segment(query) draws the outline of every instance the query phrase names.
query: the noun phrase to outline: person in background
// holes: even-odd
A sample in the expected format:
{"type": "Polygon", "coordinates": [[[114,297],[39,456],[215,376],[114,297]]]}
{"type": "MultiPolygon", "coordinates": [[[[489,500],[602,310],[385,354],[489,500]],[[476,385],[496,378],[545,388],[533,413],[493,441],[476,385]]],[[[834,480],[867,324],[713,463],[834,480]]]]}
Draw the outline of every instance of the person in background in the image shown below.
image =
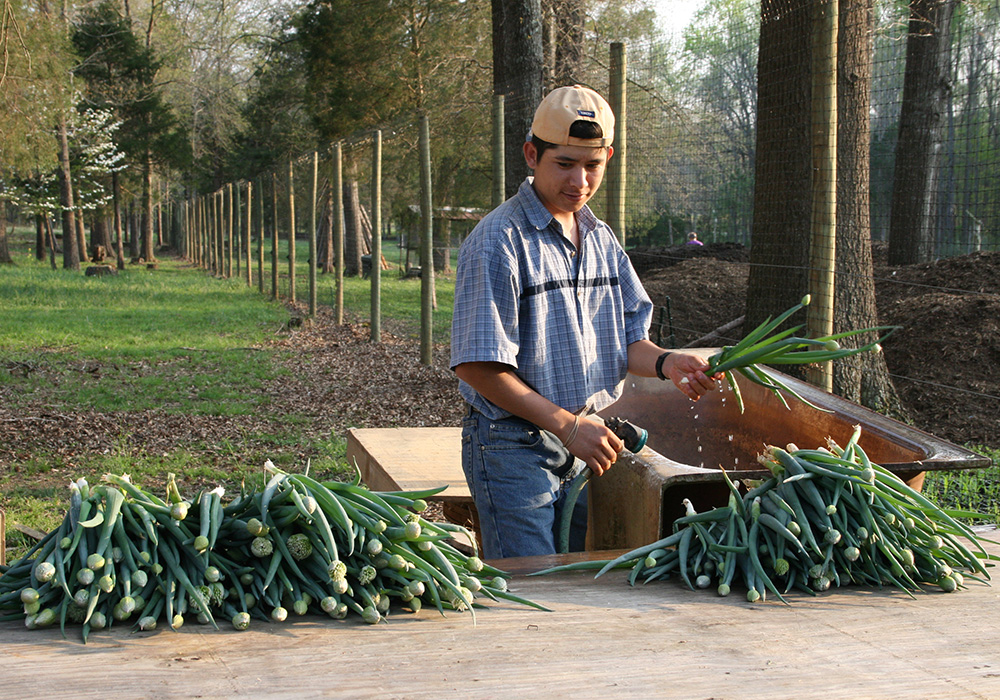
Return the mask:
{"type": "Polygon", "coordinates": [[[695,232],[690,232],[687,236],[686,245],[693,245],[702,246],[703,244],[698,238],[698,234],[695,232]]]}
{"type": "MultiPolygon", "coordinates": [[[[619,399],[627,373],[670,380],[693,401],[711,389],[718,378],[705,375],[710,366],[698,354],[665,350],[647,339],[653,307],[627,256],[609,226],[596,218],[587,204],[600,187],[609,157],[613,156],[614,117],[608,103],[595,91],[577,85],[554,90],[538,106],[523,154],[534,175],[523,182],[516,194],[485,217],[461,245],[457,267],[450,365],[460,380],[460,390],[468,405],[462,433],[462,466],[477,508],[484,556],[491,558],[555,554],[563,502],[570,480],[587,466],[597,478],[613,465],[624,444],[603,423],[586,417],[619,399]]],[[[586,498],[581,496],[572,515],[570,550],[582,550],[586,531],[586,498]]]]}

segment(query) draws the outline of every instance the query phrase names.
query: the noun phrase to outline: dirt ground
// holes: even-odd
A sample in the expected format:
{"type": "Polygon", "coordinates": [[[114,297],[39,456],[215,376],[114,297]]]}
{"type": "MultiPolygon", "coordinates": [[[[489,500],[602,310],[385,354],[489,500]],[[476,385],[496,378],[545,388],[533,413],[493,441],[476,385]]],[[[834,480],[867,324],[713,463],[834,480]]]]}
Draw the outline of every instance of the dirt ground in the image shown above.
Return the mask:
{"type": "MultiPolygon", "coordinates": [[[[1000,448],[1000,253],[979,253],[914,266],[890,267],[885,262],[885,247],[875,246],[876,295],[881,324],[902,326],[885,344],[886,361],[902,401],[915,427],[958,444],[973,443],[1000,448]]],[[[649,294],[657,305],[665,305],[668,296],[677,346],[689,343],[744,314],[749,255],[739,246],[724,244],[691,251],[680,247],[631,253],[649,294]]],[[[741,329],[735,329],[733,337],[738,338],[741,329]]]]}
{"type": "MultiPolygon", "coordinates": [[[[306,437],[344,435],[348,427],[430,426],[457,425],[464,409],[453,374],[447,369],[448,349],[437,348],[430,366],[421,363],[418,340],[393,335],[391,326],[383,329],[383,344],[372,345],[365,324],[336,325],[326,311],[315,322],[288,329],[271,340],[273,347],[296,350],[288,362],[289,375],[262,388],[268,410],[251,416],[179,416],[150,411],[125,413],[56,413],[42,403],[11,411],[0,384],[0,468],[27,461],[37,452],[54,453],[70,468],[81,454],[105,451],[124,440],[134,449],[156,454],[197,444],[206,446],[200,459],[224,462],[234,450],[264,447],[247,444],[247,436],[267,433],[278,416],[298,414],[306,437]]],[[[897,388],[917,427],[952,442],[1000,446],[1000,253],[981,253],[903,269],[876,264],[877,292],[881,323],[903,326],[885,345],[886,358],[897,388]]],[[[670,316],[677,346],[688,343],[743,314],[748,266],[746,251],[738,245],[707,245],[695,253],[685,250],[634,251],[633,257],[654,302],[660,306],[670,299],[670,316]]],[[[29,371],[20,366],[7,366],[0,371],[29,371]]]]}

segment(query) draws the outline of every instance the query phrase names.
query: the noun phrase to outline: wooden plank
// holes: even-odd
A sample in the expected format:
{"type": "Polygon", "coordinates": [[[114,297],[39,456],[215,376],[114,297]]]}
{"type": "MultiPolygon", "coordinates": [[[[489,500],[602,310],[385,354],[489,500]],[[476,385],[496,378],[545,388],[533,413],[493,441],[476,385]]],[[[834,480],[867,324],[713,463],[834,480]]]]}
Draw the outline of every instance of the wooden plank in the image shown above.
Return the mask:
{"type": "MultiPolygon", "coordinates": [[[[244,633],[189,624],[178,631],[133,632],[129,624],[93,634],[85,647],[74,625],[63,640],[57,627],[29,632],[20,622],[0,622],[0,697],[33,697],[43,677],[47,696],[113,700],[135,697],[138,678],[143,698],[213,697],[274,698],[428,699],[507,696],[525,700],[572,696],[574,700],[615,697],[716,698],[817,700],[836,697],[894,700],[903,697],[1000,698],[1000,591],[971,581],[968,589],[953,594],[927,593],[912,599],[899,591],[844,588],[813,597],[794,593],[787,606],[778,602],[750,605],[738,594],[723,599],[708,591],[690,591],[674,580],[630,588],[623,570],[596,579],[586,571],[539,577],[514,576],[512,590],[553,609],[547,613],[502,601],[478,612],[475,625],[469,614],[396,613],[375,629],[356,620],[338,621],[310,616],[279,624],[256,622],[244,633]]],[[[1000,555],[1000,546],[989,545],[989,552],[1000,555]]],[[[510,562],[531,569],[531,561],[510,562]]]]}
{"type": "Polygon", "coordinates": [[[347,458],[350,463],[356,462],[366,485],[373,490],[422,490],[447,485],[447,490],[437,496],[434,500],[468,503],[472,501],[461,464],[461,428],[442,427],[362,429],[352,428],[347,433],[347,458]]]}

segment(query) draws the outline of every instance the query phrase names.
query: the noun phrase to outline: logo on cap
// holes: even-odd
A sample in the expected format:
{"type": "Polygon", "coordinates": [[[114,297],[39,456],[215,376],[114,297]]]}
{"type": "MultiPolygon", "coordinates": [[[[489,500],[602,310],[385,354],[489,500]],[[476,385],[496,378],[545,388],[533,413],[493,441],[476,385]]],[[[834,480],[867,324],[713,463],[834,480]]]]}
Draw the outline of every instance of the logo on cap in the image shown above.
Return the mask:
{"type": "Polygon", "coordinates": [[[596,118],[596,113],[591,110],[586,110],[578,109],[576,113],[580,116],[589,118],[593,119],[596,118]]]}

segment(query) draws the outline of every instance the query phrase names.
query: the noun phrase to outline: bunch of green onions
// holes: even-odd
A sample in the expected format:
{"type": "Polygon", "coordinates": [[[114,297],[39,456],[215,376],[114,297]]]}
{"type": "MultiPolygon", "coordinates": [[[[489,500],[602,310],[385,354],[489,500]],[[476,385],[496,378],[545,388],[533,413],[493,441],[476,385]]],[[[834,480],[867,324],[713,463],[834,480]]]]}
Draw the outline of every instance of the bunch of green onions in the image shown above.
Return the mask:
{"type": "Polygon", "coordinates": [[[417,612],[424,601],[440,610],[473,611],[483,598],[509,600],[544,609],[507,591],[508,575],[452,545],[458,536],[475,546],[475,538],[461,525],[425,521],[426,499],[441,490],[379,493],[365,489],[360,483],[320,482],[304,474],[288,474],[267,463],[271,477],[264,491],[251,491],[224,505],[222,489],[202,492],[192,501],[182,498],[173,475],[169,475],[165,500],[133,484],[127,475],[106,475],[102,484],[91,486],[83,479],[71,484],[71,506],[61,524],[12,565],[0,569],[0,619],[23,619],[31,629],[80,623],[84,643],[91,631],[126,622],[141,630],[154,629],[162,621],[175,630],[191,619],[217,627],[216,618],[222,614],[238,630],[246,630],[252,620],[283,621],[291,615],[324,614],[339,620],[354,614],[372,625],[385,619],[393,604],[417,612]]]}
{"type": "Polygon", "coordinates": [[[688,501],[688,513],[674,522],[671,535],[607,561],[577,563],[545,570],[538,574],[567,570],[598,569],[597,577],[615,568],[631,568],[630,584],[679,577],[691,589],[715,587],[719,595],[728,596],[735,581],[744,583],[750,603],[765,600],[769,592],[780,599],[792,589],[814,594],[835,586],[854,585],[897,588],[911,594],[933,587],[949,593],[965,587],[967,580],[988,582],[987,560],[998,559],[985,550],[982,539],[961,519],[983,517],[971,512],[942,509],[882,466],[871,462],[858,442],[860,427],[843,449],[830,439],[827,447],[811,450],[771,447],[759,459],[773,475],[744,493],[722,471],[730,490],[729,505],[698,513],[688,501]]]}
{"type": "Polygon", "coordinates": [[[803,328],[801,324],[770,335],[794,313],[809,305],[811,295],[805,295],[799,303],[772,320],[767,319],[735,345],[723,347],[721,351],[707,359],[711,368],[705,372],[711,377],[723,373],[736,398],[742,414],[744,410],[743,398],[732,372],[737,371],[749,380],[770,390],[788,407],[782,392],[819,410],[825,410],[814,405],[778,378],[763,371],[758,365],[789,365],[818,364],[870,351],[880,351],[882,342],[894,331],[895,327],[878,327],[855,330],[814,338],[805,338],[794,335],[803,328]],[[843,348],[838,341],[849,337],[886,330],[890,331],[877,340],[856,348],[843,348]]]}

